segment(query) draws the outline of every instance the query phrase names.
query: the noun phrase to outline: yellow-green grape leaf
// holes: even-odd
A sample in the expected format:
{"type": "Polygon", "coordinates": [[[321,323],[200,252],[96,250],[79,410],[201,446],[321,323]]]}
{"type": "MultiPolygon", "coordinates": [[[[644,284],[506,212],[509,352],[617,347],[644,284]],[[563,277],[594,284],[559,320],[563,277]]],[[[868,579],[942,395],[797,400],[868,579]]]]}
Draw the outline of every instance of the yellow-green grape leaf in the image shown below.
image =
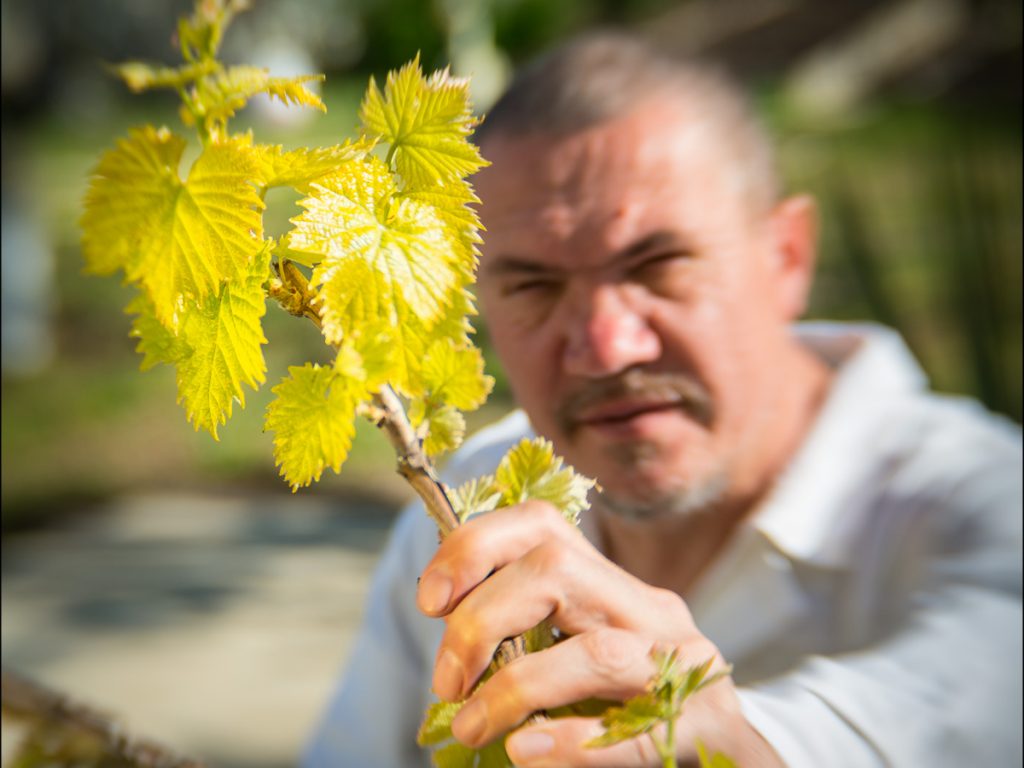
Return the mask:
{"type": "Polygon", "coordinates": [[[482,748],[477,754],[476,768],[514,768],[514,767],[504,748],[503,740],[498,739],[482,748]]]}
{"type": "MultiPolygon", "coordinates": [[[[415,314],[404,301],[393,301],[388,278],[362,260],[347,260],[345,267],[345,279],[328,280],[320,289],[317,305],[321,316],[323,332],[329,342],[336,344],[348,334],[366,332],[359,329],[386,327],[392,346],[393,360],[389,361],[389,383],[401,394],[414,398],[426,395],[421,371],[429,346],[438,337],[452,338],[457,345],[469,345],[471,328],[467,316],[475,313],[469,292],[462,288],[451,296],[452,301],[438,320],[426,321],[415,314]]],[[[468,283],[471,278],[462,276],[459,283],[468,283]]]]}
{"type": "Polygon", "coordinates": [[[179,88],[215,71],[217,64],[211,60],[204,61],[186,65],[176,68],[150,65],[139,61],[129,61],[112,67],[113,72],[122,79],[131,91],[136,93],[155,88],[179,88]]]}
{"type": "Polygon", "coordinates": [[[169,328],[177,329],[183,302],[201,303],[207,296],[218,293],[223,282],[242,281],[248,264],[262,242],[262,203],[252,183],[259,173],[253,148],[242,139],[209,145],[194,163],[187,181],[182,182],[176,172],[184,142],[167,132],[146,128],[136,131],[101,160],[86,198],[86,209],[83,219],[83,248],[89,270],[107,274],[122,266],[129,280],[140,284],[151,299],[156,317],[169,328]]]}
{"type": "Polygon", "coordinates": [[[436,338],[451,338],[457,346],[471,345],[469,334],[471,330],[467,315],[476,313],[467,290],[460,290],[454,294],[452,303],[439,320],[430,322],[423,321],[400,303],[396,308],[398,312],[398,324],[391,329],[399,355],[394,384],[397,390],[410,397],[419,397],[425,395],[426,387],[421,374],[427,351],[436,338]]]}
{"type": "Polygon", "coordinates": [[[480,350],[474,346],[457,346],[451,339],[443,338],[432,343],[423,362],[422,373],[424,386],[430,393],[431,400],[443,402],[464,411],[474,410],[485,402],[494,385],[493,378],[484,374],[484,362],[480,350]]]}
{"type": "Polygon", "coordinates": [[[471,111],[468,80],[450,77],[448,70],[436,72],[428,78],[423,77],[418,57],[396,72],[389,73],[382,94],[372,77],[360,111],[365,130],[369,135],[378,136],[391,145],[398,172],[410,186],[427,188],[442,185],[452,178],[464,178],[486,165],[477,148],[467,140],[476,123],[471,111]]]}
{"type": "Polygon", "coordinates": [[[225,283],[217,296],[209,296],[196,310],[185,314],[181,327],[181,336],[192,352],[178,363],[178,395],[196,429],[205,428],[217,439],[217,427],[230,417],[234,399],[244,408],[245,401],[243,383],[255,389],[264,382],[266,368],[261,346],[266,342],[260,321],[265,312],[265,296],[263,285],[269,277],[269,248],[264,248],[253,259],[249,272],[242,281],[225,283]]]}
{"type": "Polygon", "coordinates": [[[371,325],[361,328],[358,333],[349,335],[354,338],[354,345],[362,360],[363,375],[367,389],[374,393],[392,379],[399,364],[399,351],[396,347],[392,330],[379,325],[371,325]]]}
{"type": "Polygon", "coordinates": [[[524,643],[527,653],[532,653],[544,650],[554,645],[555,641],[555,636],[551,623],[545,620],[523,634],[524,643]]]}
{"type": "Polygon", "coordinates": [[[362,159],[373,148],[374,142],[366,139],[361,139],[355,142],[347,141],[344,144],[311,149],[301,148],[285,152],[280,145],[264,145],[259,147],[264,179],[266,187],[288,186],[304,193],[309,193],[311,183],[336,171],[338,167],[354,159],[362,159]]]}
{"type": "Polygon", "coordinates": [[[281,473],[294,491],[319,479],[324,469],[329,467],[338,473],[348,454],[353,436],[356,407],[366,394],[359,382],[340,375],[332,368],[308,363],[303,367],[293,366],[289,368],[289,376],[272,389],[277,398],[268,406],[265,428],[274,432],[275,458],[281,473]]]}
{"type": "Polygon", "coordinates": [[[115,148],[104,153],[94,171],[84,199],[84,211],[81,221],[83,254],[88,272],[103,275],[111,274],[136,262],[152,228],[158,227],[172,215],[175,200],[181,186],[177,171],[186,141],[165,128],[146,126],[130,130],[128,137],[118,141],[115,148]]]}
{"type": "Polygon", "coordinates": [[[286,105],[295,105],[311,107],[326,113],[326,107],[320,97],[305,86],[309,82],[322,82],[326,77],[321,74],[288,77],[269,77],[263,89],[268,95],[279,100],[286,105]]]}
{"type": "Polygon", "coordinates": [[[326,112],[326,108],[319,96],[306,88],[306,83],[313,81],[318,82],[324,79],[324,75],[306,75],[294,77],[271,77],[266,69],[247,65],[242,65],[220,70],[213,75],[199,80],[193,101],[196,111],[208,120],[217,121],[227,120],[246,104],[255,94],[266,93],[288,105],[293,104],[312,107],[326,112]]]}
{"type": "Polygon", "coordinates": [[[696,739],[695,743],[698,755],[700,768],[738,768],[737,764],[725,754],[717,752],[709,756],[706,747],[700,739],[696,739]]]}
{"type": "Polygon", "coordinates": [[[496,486],[492,474],[468,480],[448,495],[460,522],[464,523],[475,514],[491,511],[497,507],[501,499],[501,492],[496,486]]]}
{"type": "MultiPolygon", "coordinates": [[[[334,259],[333,266],[320,264],[323,260],[322,254],[314,254],[313,263],[321,265],[314,272],[309,287],[317,287],[316,304],[321,320],[321,331],[329,344],[339,344],[352,331],[367,324],[384,321],[397,330],[401,327],[398,322],[401,318],[391,318],[386,308],[393,303],[387,278],[365,260],[360,258],[334,259]]],[[[307,241],[290,236],[286,239],[289,244],[296,241],[303,244],[307,241]]]]}
{"type": "Polygon", "coordinates": [[[152,303],[145,294],[140,293],[135,296],[124,311],[135,316],[129,336],[138,340],[135,350],[144,356],[139,369],[145,371],[161,363],[176,363],[192,354],[192,350],[184,340],[173,333],[158,321],[153,311],[152,303]]]}
{"type": "Polygon", "coordinates": [[[438,768],[475,768],[476,764],[477,753],[472,749],[456,741],[452,741],[434,752],[432,756],[432,764],[438,768]]]}
{"type": "Polygon", "coordinates": [[[465,420],[461,413],[453,407],[421,398],[412,398],[408,410],[408,416],[412,425],[416,427],[428,457],[435,458],[442,454],[455,449],[460,445],[464,437],[466,427],[465,420]]]}
{"type": "Polygon", "coordinates": [[[262,243],[262,212],[264,205],[252,183],[260,178],[253,148],[243,140],[232,140],[208,146],[197,159],[176,198],[172,213],[146,241],[140,258],[128,272],[128,279],[142,282],[152,298],[158,317],[169,326],[174,324],[180,299],[193,299],[198,302],[219,289],[222,282],[236,282],[241,280],[253,255],[262,243]]]}
{"type": "MultiPolygon", "coordinates": [[[[705,662],[682,669],[677,648],[667,652],[653,648],[651,655],[657,670],[648,684],[647,691],[628,700],[621,706],[610,707],[602,717],[602,725],[605,729],[604,733],[588,742],[585,746],[598,748],[609,746],[647,733],[660,723],[674,721],[682,715],[685,701],[692,695],[729,674],[729,668],[709,675],[714,658],[709,658],[705,662]]],[[[674,753],[674,745],[669,744],[670,752],[674,753]]]]}
{"type": "Polygon", "coordinates": [[[428,708],[418,731],[416,741],[421,746],[434,746],[452,738],[451,724],[465,702],[450,702],[438,701],[431,704],[428,708]]]}
{"type": "Polygon", "coordinates": [[[467,267],[458,264],[472,264],[472,254],[467,254],[432,207],[412,200],[394,199],[395,180],[383,162],[371,155],[364,160],[345,163],[338,171],[315,184],[313,194],[299,203],[306,210],[292,221],[296,227],[289,233],[287,246],[296,251],[321,255],[323,259],[312,274],[311,285],[322,286],[320,296],[324,334],[334,344],[343,336],[346,307],[355,295],[361,295],[395,326],[402,320],[403,308],[428,323],[437,322],[467,282],[467,267]],[[370,266],[383,280],[367,280],[360,263],[370,266]]]}
{"type": "Polygon", "coordinates": [[[336,370],[345,375],[362,381],[368,392],[376,392],[393,378],[398,362],[398,354],[390,328],[382,324],[370,324],[356,329],[345,337],[340,347],[335,363],[336,370]]]}
{"type": "Polygon", "coordinates": [[[579,513],[590,506],[587,497],[589,490],[594,486],[594,481],[576,473],[570,466],[562,467],[562,459],[555,456],[550,442],[542,438],[528,439],[524,438],[505,455],[495,473],[496,483],[502,494],[502,505],[513,505],[532,498],[547,501],[561,510],[566,519],[573,524],[578,524],[579,513]]]}
{"type": "Polygon", "coordinates": [[[468,183],[462,180],[452,179],[443,186],[408,189],[400,193],[401,197],[430,205],[435,208],[439,215],[463,241],[465,248],[475,251],[475,246],[483,241],[478,232],[482,226],[476,212],[471,206],[481,202],[468,183]]]}
{"type": "Polygon", "coordinates": [[[465,702],[436,702],[429,706],[417,735],[417,742],[420,746],[429,747],[443,745],[432,753],[432,764],[438,768],[513,768],[500,739],[479,750],[471,749],[454,740],[450,724],[465,702]]]}
{"type": "Polygon", "coordinates": [[[423,444],[424,449],[431,458],[435,457],[458,448],[461,444],[465,435],[466,427],[465,420],[461,412],[450,406],[443,406],[432,411],[425,422],[427,431],[423,444]]]}
{"type": "Polygon", "coordinates": [[[231,21],[234,15],[248,7],[248,0],[202,0],[197,2],[192,16],[180,18],[178,24],[178,38],[184,58],[189,61],[214,57],[218,50],[224,31],[231,21]]]}
{"type": "Polygon", "coordinates": [[[612,707],[607,710],[602,718],[602,725],[605,729],[604,733],[586,743],[586,747],[597,748],[609,746],[644,735],[652,730],[663,721],[664,707],[652,694],[646,693],[628,700],[620,707],[612,707]]]}
{"type": "Polygon", "coordinates": [[[391,291],[386,277],[363,260],[349,260],[345,266],[345,278],[330,280],[320,288],[317,305],[321,317],[323,334],[329,343],[337,344],[352,335],[365,336],[366,330],[385,326],[392,345],[387,363],[388,381],[398,392],[416,398],[424,393],[418,372],[431,337],[441,332],[424,323],[401,301],[390,301],[391,291]],[[387,310],[390,305],[393,314],[387,310]]]}

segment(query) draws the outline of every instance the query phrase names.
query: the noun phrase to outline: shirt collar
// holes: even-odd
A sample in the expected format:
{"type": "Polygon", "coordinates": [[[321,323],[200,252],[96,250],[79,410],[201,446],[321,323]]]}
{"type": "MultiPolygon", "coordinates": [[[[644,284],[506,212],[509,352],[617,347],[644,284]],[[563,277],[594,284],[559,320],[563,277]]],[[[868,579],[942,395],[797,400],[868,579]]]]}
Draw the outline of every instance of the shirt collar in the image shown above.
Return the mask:
{"type": "Polygon", "coordinates": [[[824,404],[803,444],[749,524],[788,557],[823,566],[843,567],[853,555],[853,537],[843,534],[858,527],[870,504],[850,503],[875,492],[881,456],[876,448],[886,427],[887,406],[894,400],[924,390],[928,380],[897,332],[877,325],[856,324],[806,323],[795,326],[796,337],[836,372],[824,404]]]}

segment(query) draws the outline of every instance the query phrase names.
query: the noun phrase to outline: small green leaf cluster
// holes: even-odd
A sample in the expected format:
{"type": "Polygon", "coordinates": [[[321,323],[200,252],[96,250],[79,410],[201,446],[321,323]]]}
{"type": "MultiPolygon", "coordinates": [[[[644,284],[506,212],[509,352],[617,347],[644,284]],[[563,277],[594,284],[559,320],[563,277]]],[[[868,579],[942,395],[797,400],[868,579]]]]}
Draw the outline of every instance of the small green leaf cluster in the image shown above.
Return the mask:
{"type": "Polygon", "coordinates": [[[441,71],[425,77],[416,60],[389,76],[382,91],[372,80],[361,109],[362,135],[359,140],[322,148],[289,150],[256,142],[250,133],[230,134],[227,121],[255,94],[265,93],[286,103],[325,109],[321,99],[306,87],[320,75],[278,79],[255,67],[223,65],[216,57],[225,28],[243,4],[236,0],[199,0],[194,14],[180,22],[177,35],[184,63],[175,68],[132,62],[113,68],[133,91],[167,87],[179,93],[183,123],[196,129],[202,150],[183,178],[179,171],[187,140],[165,127],[140,126],[100,158],[85,197],[82,242],[87,271],[103,275],[119,273],[139,291],[127,307],[144,370],[163,362],[176,367],[178,398],[194,426],[216,436],[237,402],[244,408],[246,387],[256,390],[265,380],[263,319],[268,295],[291,313],[313,319],[336,354],[332,365],[295,365],[275,388],[265,425],[275,433],[275,460],[293,490],[319,479],[325,467],[338,472],[351,446],[355,415],[385,386],[410,400],[412,421],[431,456],[457,447],[466,429],[461,412],[479,407],[492,389],[468,319],[475,311],[469,290],[476,266],[479,222],[471,206],[479,201],[465,178],[486,164],[468,138],[474,125],[466,82],[441,71]],[[268,189],[289,186],[303,195],[292,229],[278,241],[263,236],[263,213],[268,189]]]}
{"type": "Polygon", "coordinates": [[[571,467],[563,466],[563,460],[554,454],[552,443],[542,438],[524,438],[507,452],[493,475],[485,475],[469,481],[458,488],[452,495],[452,503],[462,522],[474,515],[501,507],[511,506],[529,500],[547,501],[560,510],[568,522],[578,526],[580,513],[589,506],[588,493],[595,485],[594,481],[576,473],[571,467]]]}
{"type": "Polygon", "coordinates": [[[249,6],[246,0],[199,0],[192,17],[179,20],[177,38],[184,64],[176,68],[151,65],[143,62],[131,61],[113,67],[113,71],[136,93],[157,88],[176,90],[181,99],[180,116],[186,126],[195,126],[205,142],[225,138],[228,134],[226,122],[256,94],[264,93],[285,103],[306,106],[326,111],[325,106],[317,95],[306,88],[306,83],[323,81],[323,75],[307,75],[287,78],[271,77],[266,69],[246,65],[226,67],[216,57],[226,29],[235,15],[249,6]]]}
{"type": "Polygon", "coordinates": [[[434,702],[428,709],[417,735],[417,742],[422,746],[436,748],[432,754],[433,764],[438,768],[512,768],[512,764],[508,757],[500,740],[491,743],[480,750],[475,750],[454,740],[451,730],[451,723],[462,707],[462,702],[434,702]]]}
{"type": "MultiPolygon", "coordinates": [[[[602,715],[603,734],[589,742],[586,746],[594,748],[606,747],[648,734],[665,766],[676,766],[675,723],[682,714],[685,701],[695,693],[729,674],[729,668],[710,674],[714,659],[710,658],[701,664],[682,669],[676,649],[667,653],[656,648],[651,655],[658,669],[649,683],[647,691],[627,700],[622,706],[611,707],[602,715]],[[665,727],[663,735],[656,734],[654,729],[662,723],[665,727]]],[[[717,754],[709,759],[703,745],[697,744],[702,765],[714,765],[726,768],[732,763],[725,756],[717,754]]]]}

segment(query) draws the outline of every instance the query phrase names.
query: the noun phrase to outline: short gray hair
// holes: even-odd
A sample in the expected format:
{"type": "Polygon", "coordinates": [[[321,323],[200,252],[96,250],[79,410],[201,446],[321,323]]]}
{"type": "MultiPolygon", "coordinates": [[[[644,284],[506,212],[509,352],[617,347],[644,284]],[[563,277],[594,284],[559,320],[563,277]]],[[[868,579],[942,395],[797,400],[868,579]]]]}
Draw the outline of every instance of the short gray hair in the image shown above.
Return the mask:
{"type": "Polygon", "coordinates": [[[533,60],[519,71],[502,97],[496,102],[476,131],[474,139],[479,145],[495,136],[539,135],[562,138],[628,113],[654,97],[686,104],[698,103],[727,139],[746,172],[751,202],[757,210],[768,211],[778,199],[779,189],[773,148],[744,91],[720,69],[702,61],[677,59],[660,54],[640,39],[622,32],[602,31],[581,36],[533,60]]]}

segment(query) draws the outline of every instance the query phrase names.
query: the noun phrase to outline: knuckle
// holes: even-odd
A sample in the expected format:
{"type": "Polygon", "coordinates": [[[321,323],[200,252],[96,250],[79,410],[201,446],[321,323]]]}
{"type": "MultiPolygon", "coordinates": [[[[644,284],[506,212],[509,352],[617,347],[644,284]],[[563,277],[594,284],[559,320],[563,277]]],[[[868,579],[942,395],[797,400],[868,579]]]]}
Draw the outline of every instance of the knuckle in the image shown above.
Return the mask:
{"type": "Polygon", "coordinates": [[[473,612],[461,607],[450,615],[445,633],[444,644],[457,652],[466,653],[477,646],[481,639],[481,623],[478,616],[473,612]]]}
{"type": "Polygon", "coordinates": [[[558,530],[567,523],[558,508],[549,502],[536,499],[531,499],[523,502],[522,507],[523,511],[536,518],[536,522],[552,530],[558,530]]]}
{"type": "Polygon", "coordinates": [[[670,610],[674,612],[682,612],[687,610],[684,602],[681,596],[675,592],[664,588],[656,587],[652,587],[652,591],[655,601],[659,608],[670,610]]]}
{"type": "Polygon", "coordinates": [[[522,663],[525,657],[521,657],[500,668],[480,691],[485,692],[493,699],[499,699],[505,709],[514,708],[526,698],[525,693],[528,687],[530,665],[522,663]]]}
{"type": "Polygon", "coordinates": [[[546,541],[533,548],[527,555],[531,565],[539,572],[549,577],[568,572],[571,568],[572,554],[560,541],[546,541]]]}
{"type": "Polygon", "coordinates": [[[481,532],[476,520],[471,520],[456,528],[444,538],[440,550],[449,556],[457,556],[462,553],[474,551],[481,538],[481,532]]]}
{"type": "Polygon", "coordinates": [[[601,627],[581,636],[583,644],[594,670],[600,675],[607,678],[614,678],[633,664],[635,660],[635,644],[627,631],[606,627],[601,627]]]}
{"type": "Polygon", "coordinates": [[[657,608],[662,614],[671,617],[677,621],[691,623],[692,619],[689,609],[684,600],[678,593],[667,589],[659,588],[652,588],[654,601],[657,608]]]}
{"type": "Polygon", "coordinates": [[[457,529],[442,542],[441,547],[428,567],[428,570],[441,570],[453,580],[458,588],[468,588],[483,576],[481,561],[488,549],[488,538],[485,531],[472,527],[470,523],[457,529]]]}

